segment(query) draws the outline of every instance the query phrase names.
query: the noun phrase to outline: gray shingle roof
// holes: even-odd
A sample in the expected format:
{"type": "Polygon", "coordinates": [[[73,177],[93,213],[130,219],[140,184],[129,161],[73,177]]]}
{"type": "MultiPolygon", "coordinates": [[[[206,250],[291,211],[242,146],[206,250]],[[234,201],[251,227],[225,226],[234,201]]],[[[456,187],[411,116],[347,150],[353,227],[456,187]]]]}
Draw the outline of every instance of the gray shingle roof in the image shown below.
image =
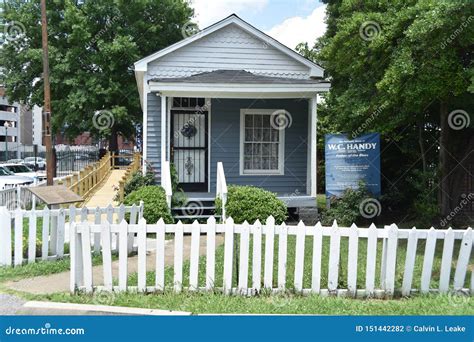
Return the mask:
{"type": "Polygon", "coordinates": [[[149,80],[155,82],[178,83],[221,83],[244,84],[310,84],[329,83],[328,81],[317,79],[297,79],[291,78],[273,77],[258,75],[252,73],[244,70],[218,70],[210,72],[204,72],[186,77],[176,78],[156,78],[149,80]]]}

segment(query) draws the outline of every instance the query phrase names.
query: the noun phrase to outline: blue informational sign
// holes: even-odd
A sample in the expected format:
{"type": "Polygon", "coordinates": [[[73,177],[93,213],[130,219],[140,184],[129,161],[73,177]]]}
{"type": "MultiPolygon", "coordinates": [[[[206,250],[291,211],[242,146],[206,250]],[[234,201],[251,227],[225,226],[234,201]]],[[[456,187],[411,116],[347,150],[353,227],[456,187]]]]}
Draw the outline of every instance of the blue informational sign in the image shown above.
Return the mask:
{"type": "Polygon", "coordinates": [[[329,197],[335,196],[340,197],[346,188],[357,188],[360,180],[365,182],[369,191],[376,196],[381,195],[380,174],[380,137],[379,133],[369,133],[351,140],[344,134],[327,134],[325,137],[325,148],[326,196],[329,197]]]}

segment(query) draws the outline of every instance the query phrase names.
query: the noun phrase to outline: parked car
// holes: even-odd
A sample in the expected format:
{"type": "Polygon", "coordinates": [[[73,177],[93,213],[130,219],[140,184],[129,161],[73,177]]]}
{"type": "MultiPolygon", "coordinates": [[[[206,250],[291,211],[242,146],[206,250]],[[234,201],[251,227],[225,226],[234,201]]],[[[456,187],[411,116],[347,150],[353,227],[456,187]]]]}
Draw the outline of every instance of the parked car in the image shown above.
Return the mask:
{"type": "Polygon", "coordinates": [[[36,157],[36,163],[35,161],[35,157],[28,157],[24,159],[23,164],[27,165],[29,167],[34,170],[36,165],[38,168],[39,169],[44,170],[46,167],[46,161],[45,159],[40,157],[36,157]]]}
{"type": "Polygon", "coordinates": [[[131,164],[131,160],[123,157],[116,157],[115,160],[115,165],[118,166],[127,166],[131,164]]]}
{"type": "Polygon", "coordinates": [[[46,179],[46,173],[43,171],[36,171],[36,172],[26,165],[25,164],[15,163],[7,163],[2,165],[4,168],[18,176],[24,176],[29,177],[35,179],[39,181],[46,179]]]}
{"type": "Polygon", "coordinates": [[[19,186],[25,186],[33,184],[34,180],[32,178],[23,176],[19,176],[15,175],[4,167],[0,165],[0,190],[1,190],[18,187],[19,186]]]}
{"type": "Polygon", "coordinates": [[[8,163],[15,163],[15,164],[19,163],[23,163],[23,159],[11,159],[6,162],[8,163]]]}

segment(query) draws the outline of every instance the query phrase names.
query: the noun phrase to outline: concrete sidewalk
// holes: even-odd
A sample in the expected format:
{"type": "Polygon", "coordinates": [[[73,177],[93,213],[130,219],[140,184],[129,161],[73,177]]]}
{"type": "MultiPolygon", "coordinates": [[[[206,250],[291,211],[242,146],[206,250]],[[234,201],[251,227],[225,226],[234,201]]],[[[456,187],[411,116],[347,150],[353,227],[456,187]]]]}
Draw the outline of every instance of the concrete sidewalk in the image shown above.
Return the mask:
{"type": "MultiPolygon", "coordinates": [[[[65,292],[69,291],[70,271],[49,275],[23,279],[16,281],[7,281],[3,285],[13,290],[35,294],[49,294],[59,292],[65,292]]],[[[147,240],[147,272],[155,269],[156,263],[156,256],[153,239],[147,240]]],[[[174,240],[167,240],[165,246],[165,266],[173,266],[174,262],[174,240]]],[[[93,266],[93,285],[103,285],[103,266],[93,266]]],[[[191,236],[184,236],[183,253],[184,260],[189,260],[191,248],[191,236]]],[[[128,274],[136,273],[138,268],[138,256],[128,257],[128,274]]],[[[200,255],[205,255],[206,251],[206,237],[201,235],[200,248],[200,255]]],[[[118,278],[118,260],[112,263],[112,273],[114,278],[118,278]]],[[[216,246],[221,245],[224,241],[224,237],[220,235],[216,235],[216,246]]]]}

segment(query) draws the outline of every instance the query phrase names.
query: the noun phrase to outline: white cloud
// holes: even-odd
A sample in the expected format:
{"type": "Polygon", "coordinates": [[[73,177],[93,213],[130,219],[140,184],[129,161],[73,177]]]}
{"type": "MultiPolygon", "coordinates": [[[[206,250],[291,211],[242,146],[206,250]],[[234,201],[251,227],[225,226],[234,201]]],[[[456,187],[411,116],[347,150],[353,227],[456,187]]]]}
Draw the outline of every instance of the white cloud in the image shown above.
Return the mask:
{"type": "Polygon", "coordinates": [[[215,0],[211,1],[207,0],[193,0],[191,5],[195,8],[196,20],[201,29],[206,27],[234,13],[238,14],[242,11],[249,12],[258,12],[265,8],[269,0],[215,0]]]}
{"type": "Polygon", "coordinates": [[[308,17],[293,17],[286,19],[281,23],[273,27],[269,30],[266,33],[282,43],[293,49],[301,42],[308,42],[309,46],[311,47],[317,38],[322,36],[326,30],[326,25],[324,22],[326,7],[325,5],[317,7],[308,17]]]}

